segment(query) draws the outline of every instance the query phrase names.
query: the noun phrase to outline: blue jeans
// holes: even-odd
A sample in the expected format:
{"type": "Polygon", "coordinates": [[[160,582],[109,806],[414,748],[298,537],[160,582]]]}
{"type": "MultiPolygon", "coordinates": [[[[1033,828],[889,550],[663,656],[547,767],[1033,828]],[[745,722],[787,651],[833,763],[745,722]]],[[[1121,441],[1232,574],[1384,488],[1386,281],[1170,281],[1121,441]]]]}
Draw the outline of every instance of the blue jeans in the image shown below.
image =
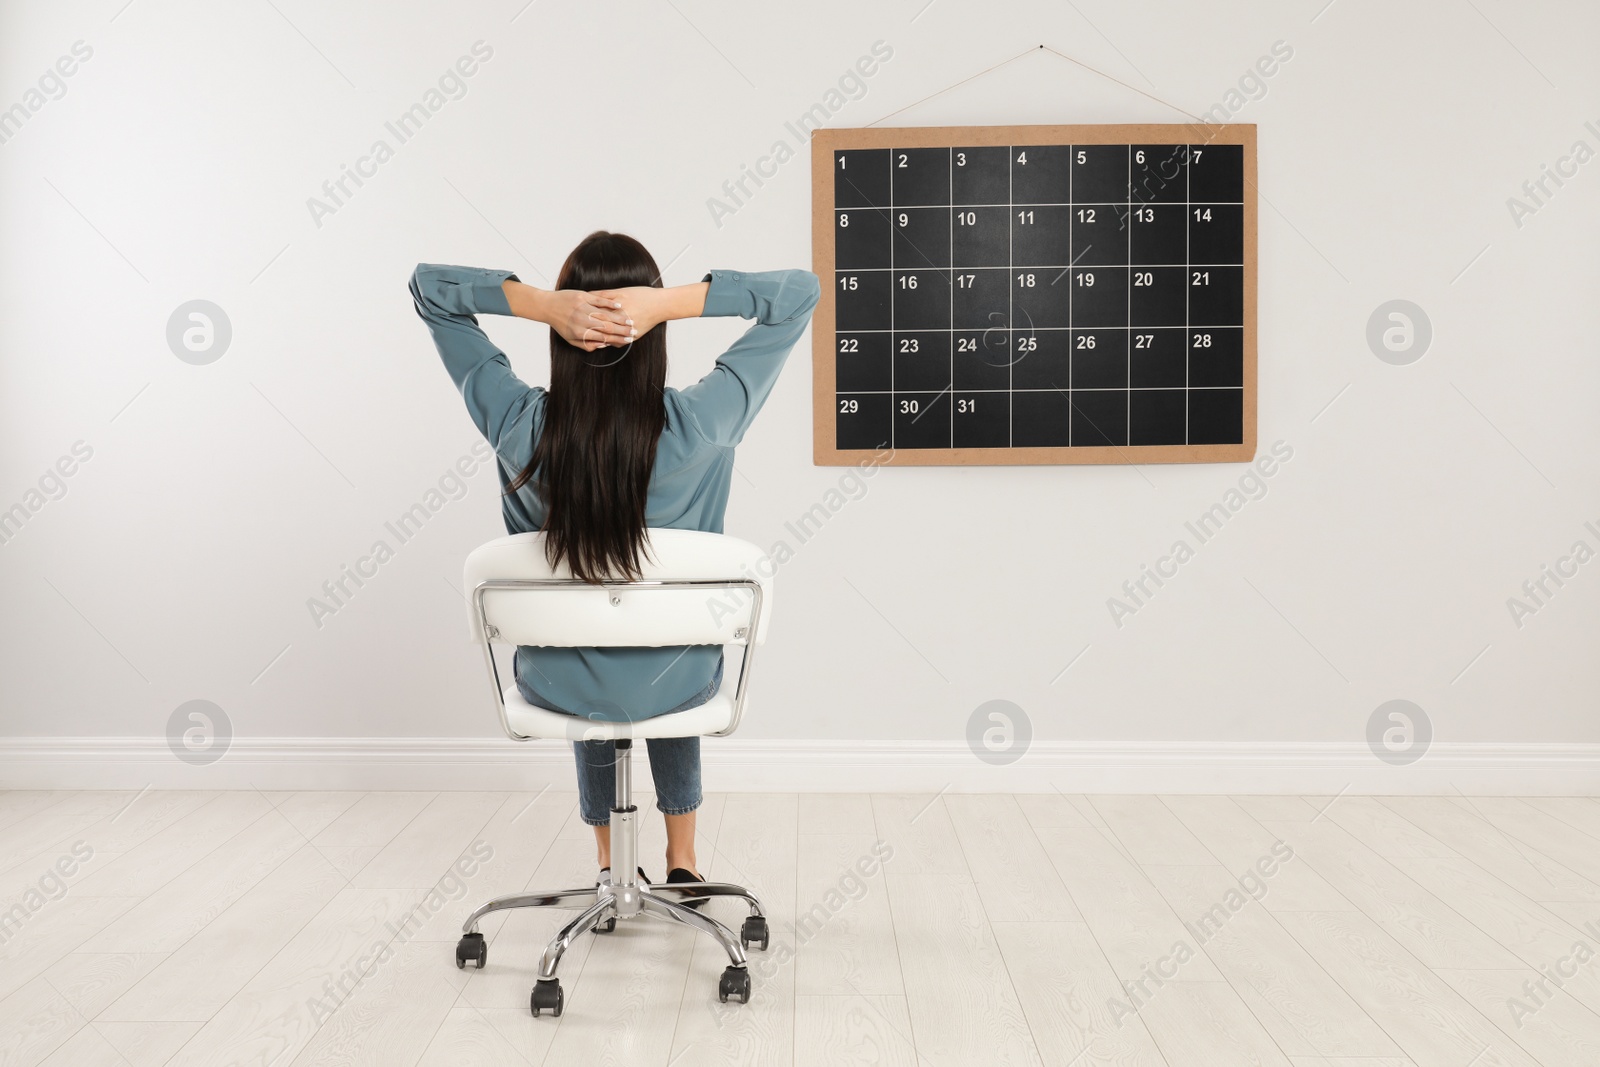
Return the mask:
{"type": "MultiPolygon", "coordinates": [[[[697,809],[702,802],[700,737],[646,738],[658,810],[668,815],[686,814],[697,809]]],[[[590,826],[604,826],[610,823],[610,810],[615,798],[615,742],[610,740],[573,741],[580,798],[580,816],[590,826]]],[[[668,712],[682,711],[705,704],[720,688],[724,665],[720,660],[709,685],[668,712]]],[[[548,710],[563,711],[536,701],[529,701],[548,710]]]]}

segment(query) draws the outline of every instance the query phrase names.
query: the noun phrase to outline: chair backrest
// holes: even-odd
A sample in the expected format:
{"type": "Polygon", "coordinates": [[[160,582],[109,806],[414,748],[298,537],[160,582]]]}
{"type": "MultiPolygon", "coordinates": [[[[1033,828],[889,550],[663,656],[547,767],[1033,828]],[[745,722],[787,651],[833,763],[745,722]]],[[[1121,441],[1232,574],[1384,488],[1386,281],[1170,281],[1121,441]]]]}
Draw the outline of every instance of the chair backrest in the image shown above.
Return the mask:
{"type": "Polygon", "coordinates": [[[464,572],[471,638],[482,643],[485,623],[492,628],[491,639],[519,645],[581,647],[743,644],[753,635],[757,645],[765,641],[772,600],[772,563],[757,546],[727,535],[689,530],[650,528],[641,579],[592,585],[574,579],[565,565],[553,569],[546,560],[543,533],[514,534],[485,543],[468,555],[464,572]]]}

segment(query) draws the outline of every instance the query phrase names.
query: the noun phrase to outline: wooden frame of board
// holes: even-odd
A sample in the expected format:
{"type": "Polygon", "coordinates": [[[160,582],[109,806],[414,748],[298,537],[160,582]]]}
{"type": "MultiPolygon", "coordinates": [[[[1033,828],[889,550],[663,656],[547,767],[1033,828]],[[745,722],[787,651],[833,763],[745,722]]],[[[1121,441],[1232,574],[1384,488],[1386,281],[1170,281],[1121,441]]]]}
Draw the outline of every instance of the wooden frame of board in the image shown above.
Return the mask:
{"type": "Polygon", "coordinates": [[[813,447],[815,465],[998,465],[1172,462],[1250,462],[1256,452],[1257,318],[1257,267],[1256,126],[1252,124],[1112,124],[818,129],[812,134],[813,271],[824,284],[813,318],[813,447]],[[834,150],[858,148],[905,148],[1072,144],[1235,144],[1243,146],[1243,437],[1241,443],[1083,446],[958,447],[933,449],[840,449],[836,447],[836,331],[834,193],[834,150]]]}

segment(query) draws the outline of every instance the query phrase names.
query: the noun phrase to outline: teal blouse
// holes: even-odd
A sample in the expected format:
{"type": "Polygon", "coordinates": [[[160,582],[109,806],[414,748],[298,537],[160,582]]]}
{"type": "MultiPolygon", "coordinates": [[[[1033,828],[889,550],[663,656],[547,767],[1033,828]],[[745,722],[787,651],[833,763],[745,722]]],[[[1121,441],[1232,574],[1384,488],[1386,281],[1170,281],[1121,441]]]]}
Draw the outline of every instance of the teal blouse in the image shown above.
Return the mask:
{"type": "MultiPolygon", "coordinates": [[[[769,394],[788,355],[804,331],[821,293],[817,276],[805,270],[750,272],[711,270],[700,280],[709,282],[702,316],[738,316],[755,321],[699,381],[684,389],[665,388],[666,417],[648,490],[646,520],[647,526],[721,532],[730,489],[735,449],[769,394]]],[[[416,310],[429,328],[442,361],[462,395],[470,417],[496,451],[504,523],[509,534],[540,530],[545,513],[532,481],[511,495],[503,492],[530,459],[541,432],[547,391],[518,379],[504,353],[482,332],[476,314],[511,315],[501,283],[518,277],[511,271],[420,263],[409,284],[416,310]]],[[[634,721],[666,712],[709,686],[721,656],[720,646],[573,648],[522,646],[515,661],[519,689],[554,707],[602,721],[634,721]]]]}

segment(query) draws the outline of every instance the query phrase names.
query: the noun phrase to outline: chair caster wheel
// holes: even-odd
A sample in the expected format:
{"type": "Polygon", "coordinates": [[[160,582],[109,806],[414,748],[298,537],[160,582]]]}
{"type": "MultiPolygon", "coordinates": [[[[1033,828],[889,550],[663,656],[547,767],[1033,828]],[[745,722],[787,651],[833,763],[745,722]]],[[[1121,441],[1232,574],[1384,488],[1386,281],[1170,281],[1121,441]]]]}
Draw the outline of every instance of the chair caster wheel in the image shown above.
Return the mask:
{"type": "Polygon", "coordinates": [[[564,1002],[564,993],[558,979],[541,980],[536,982],[531,995],[531,1012],[534,1017],[538,1017],[542,1011],[547,1011],[558,1018],[562,1013],[564,1002]]]}
{"type": "Polygon", "coordinates": [[[737,995],[742,1003],[748,1003],[751,995],[751,981],[747,968],[730,966],[724,970],[719,983],[719,1000],[724,1003],[732,996],[737,995]]]}
{"type": "Polygon", "coordinates": [[[601,922],[597,922],[592,928],[592,931],[596,933],[609,933],[614,931],[618,920],[613,916],[601,922]]]}
{"type": "Polygon", "coordinates": [[[742,946],[746,949],[759,940],[760,948],[764,951],[768,948],[769,940],[769,932],[765,916],[751,915],[744,920],[740,934],[742,946]]]}
{"type": "Polygon", "coordinates": [[[487,947],[482,933],[475,932],[463,935],[456,948],[456,963],[459,969],[465,969],[466,963],[470,960],[474,962],[476,967],[481,970],[485,966],[487,957],[487,947]]]}

